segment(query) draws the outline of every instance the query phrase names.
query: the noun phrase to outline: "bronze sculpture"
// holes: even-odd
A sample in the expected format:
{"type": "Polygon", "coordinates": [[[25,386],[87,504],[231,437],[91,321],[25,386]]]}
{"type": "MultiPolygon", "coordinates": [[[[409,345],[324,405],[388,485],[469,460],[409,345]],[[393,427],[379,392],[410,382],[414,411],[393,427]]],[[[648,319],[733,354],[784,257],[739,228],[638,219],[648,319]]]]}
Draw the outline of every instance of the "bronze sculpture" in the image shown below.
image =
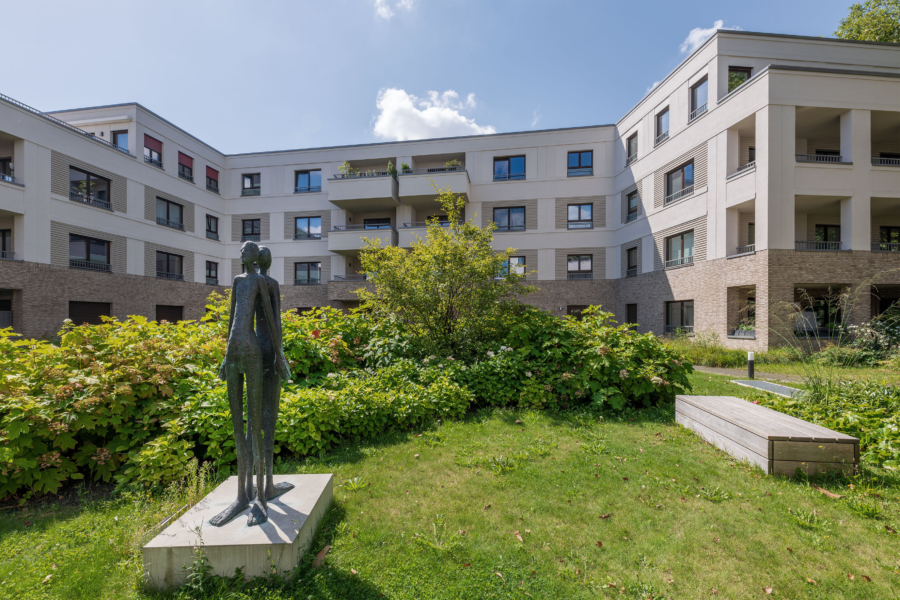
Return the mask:
{"type": "Polygon", "coordinates": [[[234,431],[238,471],[238,492],[236,501],[209,521],[214,526],[223,526],[251,505],[248,525],[262,524],[267,520],[267,501],[292,488],[290,484],[275,486],[272,475],[274,432],[281,381],[290,379],[290,370],[282,351],[279,290],[277,282],[266,275],[257,272],[254,265],[261,261],[268,268],[271,262],[271,255],[249,240],[241,247],[241,260],[247,272],[236,276],[233,283],[226,354],[219,371],[219,378],[226,381],[234,431]],[[244,390],[246,385],[246,433],[244,425],[244,390]],[[256,486],[252,485],[255,468],[256,486]]]}

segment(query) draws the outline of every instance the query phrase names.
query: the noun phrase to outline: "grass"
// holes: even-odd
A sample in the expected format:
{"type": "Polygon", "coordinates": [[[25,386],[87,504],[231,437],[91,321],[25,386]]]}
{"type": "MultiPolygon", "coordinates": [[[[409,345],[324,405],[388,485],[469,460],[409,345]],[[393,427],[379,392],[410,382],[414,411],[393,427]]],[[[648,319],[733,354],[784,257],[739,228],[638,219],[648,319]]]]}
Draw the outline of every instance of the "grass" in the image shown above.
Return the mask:
{"type": "MultiPolygon", "coordinates": [[[[257,579],[246,584],[234,580],[194,578],[192,586],[175,591],[173,597],[218,599],[505,598],[765,598],[768,585],[776,598],[895,598],[900,587],[900,539],[889,531],[900,530],[898,481],[865,471],[854,478],[814,482],[847,499],[830,499],[806,482],[764,476],[760,470],[733,460],[674,423],[671,407],[601,417],[588,411],[550,412],[490,409],[471,414],[465,421],[435,424],[430,430],[345,446],[325,457],[279,464],[280,472],[334,472],[335,500],[306,559],[290,578],[257,579]],[[321,568],[311,568],[312,557],[327,545],[333,546],[321,568]]],[[[151,537],[154,525],[177,510],[203,484],[150,499],[145,496],[102,497],[87,492],[0,513],[0,598],[163,598],[140,586],[140,545],[151,537]]],[[[728,378],[698,373],[691,376],[697,394],[726,394],[752,398],[757,392],[728,383],[728,378]]]]}

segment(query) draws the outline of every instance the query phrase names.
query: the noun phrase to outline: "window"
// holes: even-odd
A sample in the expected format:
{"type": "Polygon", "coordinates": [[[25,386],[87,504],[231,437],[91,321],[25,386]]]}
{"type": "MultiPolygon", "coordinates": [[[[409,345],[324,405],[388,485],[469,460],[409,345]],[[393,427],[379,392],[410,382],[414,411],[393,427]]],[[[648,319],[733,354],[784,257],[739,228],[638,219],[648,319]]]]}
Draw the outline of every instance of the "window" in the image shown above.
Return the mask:
{"type": "Polygon", "coordinates": [[[880,242],[886,244],[900,244],[900,227],[892,226],[882,226],[880,229],[880,242]]]}
{"type": "Polygon", "coordinates": [[[158,224],[182,230],[184,229],[183,214],[183,206],[165,199],[157,197],[156,203],[157,209],[157,217],[156,219],[158,224]]]}
{"type": "Polygon", "coordinates": [[[592,216],[592,204],[572,204],[567,206],[568,229],[584,229],[593,227],[592,216]]]}
{"type": "Polygon", "coordinates": [[[493,221],[497,226],[497,231],[525,231],[525,207],[515,207],[513,208],[493,208],[493,221]]]}
{"type": "Polygon", "coordinates": [[[295,230],[294,239],[321,239],[321,217],[299,217],[295,219],[295,230]]]}
{"type": "Polygon", "coordinates": [[[626,323],[637,325],[638,321],[637,312],[637,303],[632,303],[630,304],[626,304],[626,323]]]}
{"type": "Polygon", "coordinates": [[[755,147],[749,147],[748,150],[748,163],[754,163],[756,159],[755,154],[755,147]]]}
{"type": "Polygon", "coordinates": [[[666,259],[665,266],[666,268],[689,264],[693,264],[694,246],[694,232],[691,230],[665,239],[665,245],[666,259]]]}
{"type": "Polygon", "coordinates": [[[156,318],[157,322],[166,321],[170,323],[176,323],[183,320],[183,306],[161,305],[156,305],[156,318]]]}
{"type": "Polygon", "coordinates": [[[656,115],[656,133],[655,144],[657,145],[668,139],[669,135],[669,109],[666,108],[656,115]]]}
{"type": "Polygon", "coordinates": [[[206,171],[206,182],[207,190],[219,194],[218,177],[218,171],[207,166],[206,171]]]}
{"type": "Polygon", "coordinates": [[[593,272],[592,269],[592,255],[568,255],[567,260],[567,271],[568,279],[592,279],[593,272]]]}
{"type": "Polygon", "coordinates": [[[626,140],[626,166],[631,164],[637,160],[638,152],[638,137],[636,132],[626,140]]]}
{"type": "Polygon", "coordinates": [[[162,142],[145,134],[144,139],[144,161],[159,168],[163,168],[162,159],[162,142]]]}
{"type": "Polygon", "coordinates": [[[637,190],[635,190],[626,195],[626,204],[627,208],[626,217],[626,222],[636,220],[639,214],[639,195],[637,190]]]}
{"type": "Polygon", "coordinates": [[[321,192],[321,170],[314,170],[312,171],[300,171],[296,173],[295,193],[314,192],[321,192]]]}
{"type": "Polygon", "coordinates": [[[69,239],[69,257],[70,267],[75,268],[99,271],[110,271],[110,242],[75,234],[70,234],[69,239]]]}
{"type": "Polygon", "coordinates": [[[206,261],[205,274],[207,284],[218,285],[218,262],[206,261]]]}
{"type": "Polygon", "coordinates": [[[692,161],[665,175],[666,177],[666,194],[665,203],[676,201],[693,193],[694,177],[694,166],[692,161]]]}
{"type": "Polygon", "coordinates": [[[258,174],[244,174],[242,177],[242,196],[247,196],[260,195],[261,175],[257,173],[258,174]]]}
{"type": "Polygon", "coordinates": [[[626,277],[632,277],[637,275],[638,265],[638,249],[635,247],[626,250],[626,277]]]}
{"type": "Polygon", "coordinates": [[[583,320],[583,313],[588,307],[588,305],[567,305],[566,310],[567,315],[570,316],[579,321],[583,320]]]}
{"type": "Polygon", "coordinates": [[[693,316],[694,311],[693,300],[685,301],[666,302],[665,309],[666,324],[665,329],[665,333],[688,332],[692,332],[694,324],[693,316]]]}
{"type": "Polygon", "coordinates": [[[178,154],[178,176],[181,178],[193,183],[193,158],[184,154],[179,151],[178,154]]]}
{"type": "Polygon", "coordinates": [[[75,200],[110,210],[111,210],[110,195],[111,184],[109,179],[103,178],[73,167],[69,167],[70,194],[70,199],[75,200]]]}
{"type": "Polygon", "coordinates": [[[242,236],[241,241],[259,241],[261,234],[261,219],[246,219],[242,221],[242,236]]]}
{"type": "Polygon", "coordinates": [[[568,152],[568,176],[584,176],[593,174],[592,161],[593,151],[581,151],[577,152],[568,152]]]}
{"type": "Polygon", "coordinates": [[[183,257],[172,253],[157,251],[156,256],[157,277],[166,279],[183,280],[183,257]]]}
{"type": "Polygon", "coordinates": [[[751,76],[752,72],[752,68],[746,67],[742,67],[730,66],[728,69],[728,92],[730,93],[748,80],[751,76]]]}
{"type": "MultiPolygon", "coordinates": [[[[883,159],[887,159],[896,160],[900,159],[900,153],[888,152],[880,152],[879,157],[883,159]]],[[[0,159],[0,163],[2,163],[2,159],[0,159]]]]}
{"type": "Polygon", "coordinates": [[[525,166],[525,156],[514,156],[516,157],[498,158],[494,158],[494,180],[524,180],[526,175],[525,166]]]}
{"type": "Polygon", "coordinates": [[[820,242],[840,242],[841,238],[840,225],[817,225],[815,227],[815,241],[820,242]]]}
{"type": "Polygon", "coordinates": [[[210,239],[219,240],[219,218],[211,215],[206,215],[206,237],[210,239]]]}
{"type": "Polygon", "coordinates": [[[0,259],[14,259],[14,254],[12,248],[12,229],[4,229],[0,231],[0,259]]]}
{"type": "Polygon", "coordinates": [[[69,318],[74,324],[79,325],[84,324],[99,325],[103,323],[102,317],[107,317],[111,316],[111,304],[99,302],[81,302],[69,301],[69,318]]]}
{"type": "Polygon", "coordinates": [[[755,223],[748,223],[748,245],[755,245],[755,223]]]}
{"type": "Polygon", "coordinates": [[[689,122],[706,113],[708,104],[708,80],[704,77],[701,81],[693,85],[690,89],[690,109],[689,122]]]}
{"type": "Polygon", "coordinates": [[[113,131],[112,136],[113,144],[119,148],[124,150],[128,150],[129,135],[127,129],[122,131],[113,131]]]}
{"type": "Polygon", "coordinates": [[[364,229],[391,229],[391,220],[388,216],[383,218],[370,218],[364,219],[364,229]]]}
{"type": "Polygon", "coordinates": [[[300,262],[295,264],[295,285],[304,285],[321,284],[321,262],[300,262]]]}
{"type": "Polygon", "coordinates": [[[511,273],[518,275],[525,275],[525,269],[526,265],[524,256],[511,256],[506,260],[504,260],[501,269],[500,278],[505,277],[511,273]]]}

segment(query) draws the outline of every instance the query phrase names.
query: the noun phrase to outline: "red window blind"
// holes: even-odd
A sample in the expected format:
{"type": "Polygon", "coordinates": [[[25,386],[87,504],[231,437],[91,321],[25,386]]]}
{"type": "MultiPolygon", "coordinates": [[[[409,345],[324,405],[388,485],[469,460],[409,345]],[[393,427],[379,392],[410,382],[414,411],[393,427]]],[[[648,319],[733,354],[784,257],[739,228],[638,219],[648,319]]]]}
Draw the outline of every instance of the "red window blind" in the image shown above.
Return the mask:
{"type": "Polygon", "coordinates": [[[179,151],[178,154],[178,160],[179,164],[193,169],[193,158],[184,154],[179,151]]]}
{"type": "Polygon", "coordinates": [[[144,146],[161,154],[162,152],[162,142],[150,136],[145,134],[144,139],[144,146]]]}
{"type": "Polygon", "coordinates": [[[210,168],[212,167],[207,166],[206,171],[206,176],[213,180],[218,181],[218,176],[219,172],[217,170],[210,168]]]}

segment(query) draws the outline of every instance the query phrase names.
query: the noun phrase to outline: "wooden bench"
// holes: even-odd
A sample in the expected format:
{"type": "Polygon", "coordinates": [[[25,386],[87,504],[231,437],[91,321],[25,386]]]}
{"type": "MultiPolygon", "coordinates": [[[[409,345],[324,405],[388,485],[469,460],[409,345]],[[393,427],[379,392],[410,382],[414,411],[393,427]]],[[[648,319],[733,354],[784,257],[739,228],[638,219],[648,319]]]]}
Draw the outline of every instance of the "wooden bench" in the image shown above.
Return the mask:
{"type": "Polygon", "coordinates": [[[694,431],[705,440],[733,456],[757,465],[769,474],[793,476],[798,468],[807,475],[829,471],[854,472],[859,463],[859,440],[854,438],[753,403],[730,396],[705,396],[677,395],[676,400],[676,422],[694,431]]]}

